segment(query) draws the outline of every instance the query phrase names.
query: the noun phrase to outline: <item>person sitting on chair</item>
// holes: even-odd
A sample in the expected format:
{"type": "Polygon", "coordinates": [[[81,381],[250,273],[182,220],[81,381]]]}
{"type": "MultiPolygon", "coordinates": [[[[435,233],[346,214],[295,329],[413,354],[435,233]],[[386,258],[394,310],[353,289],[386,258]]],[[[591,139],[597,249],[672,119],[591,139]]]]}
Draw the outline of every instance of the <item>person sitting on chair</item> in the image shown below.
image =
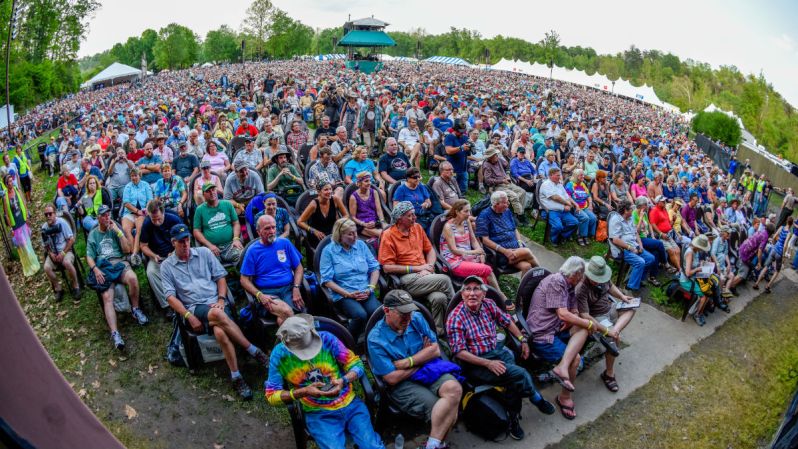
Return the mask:
{"type": "Polygon", "coordinates": [[[308,233],[307,238],[307,242],[314,249],[323,238],[331,233],[335,222],[340,217],[348,217],[348,212],[340,197],[333,195],[333,186],[325,181],[322,181],[318,187],[319,191],[318,197],[311,200],[297,221],[297,225],[308,233]]]}
{"type": "Polygon", "coordinates": [[[572,235],[579,228],[580,224],[585,223],[582,227],[587,228],[586,224],[589,220],[588,216],[576,215],[579,205],[570,197],[561,181],[562,174],[559,168],[551,168],[548,173],[548,179],[541,184],[539,194],[541,207],[547,211],[548,217],[548,223],[550,227],[550,240],[553,245],[557,245],[572,235]]]}
{"type": "Polygon", "coordinates": [[[206,247],[191,247],[189,229],[184,223],[178,223],[170,229],[171,242],[175,251],[161,263],[160,273],[163,283],[163,290],[169,304],[176,314],[182,318],[193,332],[213,335],[221,348],[231,374],[232,386],[242,399],[247,400],[252,399],[252,392],[238,370],[238,363],[234,344],[243,348],[263,366],[268,367],[269,359],[263,351],[248,341],[232,317],[232,313],[226,301],[228,290],[226,279],[227,272],[212,252],[206,247]]]}
{"type": "Polygon", "coordinates": [[[404,201],[395,205],[391,213],[395,224],[382,233],[379,250],[379,261],[385,273],[400,276],[401,287],[415,297],[425,297],[431,308],[438,334],[445,335],[444,319],[448,302],[454,295],[454,289],[448,275],[434,273],[436,253],[423,228],[415,222],[416,218],[412,203],[404,201]]]}
{"type": "Polygon", "coordinates": [[[433,202],[432,204],[431,193],[427,186],[421,182],[421,175],[418,168],[412,167],[407,170],[407,177],[404,183],[396,188],[393,197],[393,203],[394,207],[400,202],[409,202],[413,205],[418,222],[427,233],[430,226],[435,217],[432,210],[433,202]]]}
{"type": "Polygon", "coordinates": [[[184,216],[184,205],[188,196],[186,187],[182,178],[173,174],[172,166],[163,162],[161,166],[161,172],[162,178],[157,181],[153,186],[153,193],[155,198],[161,201],[163,207],[171,213],[175,214],[182,219],[184,216]]]}
{"type": "Polygon", "coordinates": [[[553,414],[556,408],[539,394],[528,371],[515,363],[515,355],[505,346],[498,346],[497,329],[501,326],[508,333],[520,341],[522,359],[529,358],[529,347],[526,338],[513,321],[508,313],[500,309],[494,301],[485,297],[487,287],[479,276],[472,275],[465,279],[461,290],[462,300],[448,316],[446,325],[450,348],[454,358],[459,360],[465,376],[480,385],[485,384],[504,387],[504,395],[510,410],[510,435],[513,439],[522,440],[525,434],[519,423],[522,403],[522,398],[527,398],[544,414],[553,414]]]}
{"type": "Polygon", "coordinates": [[[589,332],[593,327],[593,321],[578,316],[578,310],[574,290],[584,276],[584,262],[578,255],[567,258],[557,273],[553,273],[542,280],[533,294],[526,321],[532,334],[532,349],[542,358],[548,362],[557,364],[549,373],[562,387],[556,401],[564,418],[571,420],[575,418],[574,404],[570,394],[575,390],[573,383],[579,366],[582,362],[579,352],[583,347],[589,332]]]}
{"type": "MultiPolygon", "coordinates": [[[[98,225],[88,234],[86,248],[86,257],[89,271],[93,273],[98,284],[105,284],[105,274],[98,265],[101,259],[113,265],[120,263],[124,264],[124,271],[116,278],[119,282],[124,283],[128,288],[128,293],[132,309],[132,315],[140,325],[145,325],[150,321],[139,307],[139,288],[138,279],[128,263],[122,260],[125,253],[131,252],[132,243],[118,227],[111,217],[111,209],[103,204],[98,211],[98,225]]],[[[121,351],[126,347],[117,327],[117,318],[114,306],[114,289],[112,284],[109,288],[101,292],[101,296],[106,321],[110,329],[113,342],[115,347],[121,351]]]]}
{"type": "Polygon", "coordinates": [[[264,215],[271,215],[275,220],[278,237],[289,238],[291,234],[290,217],[286,209],[278,206],[277,197],[273,192],[267,192],[262,196],[263,200],[263,209],[253,217],[254,221],[250,224],[253,228],[257,228],[257,220],[264,215]]]}
{"type": "Polygon", "coordinates": [[[282,149],[272,154],[272,162],[267,174],[267,189],[273,191],[286,200],[289,204],[293,205],[298,197],[304,191],[304,182],[298,170],[290,161],[291,154],[287,149],[282,149]]]}
{"type": "Polygon", "coordinates": [[[507,163],[501,158],[497,149],[489,149],[485,154],[486,159],[482,166],[484,182],[489,191],[501,191],[506,193],[509,202],[519,222],[524,225],[528,224],[528,220],[524,213],[525,208],[528,203],[527,198],[527,192],[521,187],[513,183],[510,177],[506,172],[507,163]]]}
{"type": "Polygon", "coordinates": [[[257,222],[257,231],[260,238],[248,248],[241,267],[241,286],[254,297],[260,306],[256,309],[260,316],[274,315],[280,324],[295,312],[304,311],[305,305],[300,290],[304,275],[304,270],[301,264],[301,255],[289,240],[277,236],[276,222],[271,215],[262,215],[257,222]]]}
{"type": "Polygon", "coordinates": [[[55,207],[51,204],[45,204],[43,211],[46,220],[41,227],[43,246],[46,251],[44,266],[45,273],[54,291],[56,301],[62,301],[64,292],[56,273],[57,267],[63,267],[71,284],[73,298],[79,300],[81,296],[75,262],[75,255],[71,250],[75,242],[75,237],[70,225],[63,218],[56,216],[55,207]]]}
{"type": "Polygon", "coordinates": [[[618,205],[618,215],[613,214],[608,221],[608,236],[612,258],[621,258],[631,266],[627,287],[634,295],[640,288],[644,275],[648,274],[649,280],[656,275],[657,263],[656,257],[644,249],[639,233],[632,221],[633,207],[631,203],[624,201],[618,205]]]}
{"type": "Polygon", "coordinates": [[[141,264],[141,259],[139,253],[139,248],[140,230],[146,215],[146,206],[154,197],[151,185],[143,180],[138,168],[133,168],[130,173],[131,182],[126,185],[123,194],[123,203],[121,221],[123,230],[127,239],[133,243],[130,259],[132,265],[137,266],[141,264]]]}
{"type": "MultiPolygon", "coordinates": [[[[605,337],[609,336],[614,339],[616,345],[620,340],[620,334],[631,321],[635,313],[634,309],[617,310],[613,297],[624,303],[630,302],[633,298],[622,293],[620,289],[611,282],[612,271],[604,259],[598,256],[593,256],[586,265],[584,278],[576,287],[575,294],[580,316],[593,322],[592,330],[601,334],[605,337]]],[[[614,366],[617,353],[617,345],[611,349],[616,352],[614,356],[611,350],[605,351],[605,370],[600,376],[606,387],[613,393],[617,392],[619,388],[614,373],[614,366]]]]}
{"type": "Polygon", "coordinates": [[[328,147],[323,147],[319,152],[319,158],[317,162],[310,167],[308,177],[308,187],[311,192],[317,192],[317,188],[323,183],[331,184],[334,188],[333,195],[339,198],[343,198],[344,184],[340,174],[339,167],[332,158],[332,150],[328,147]]]}
{"type": "Polygon", "coordinates": [[[179,216],[171,212],[165,211],[164,206],[160,200],[154,199],[149,202],[147,206],[148,215],[144,220],[141,230],[140,244],[142,253],[149,259],[146,268],[146,275],[155,297],[162,308],[170,310],[163,287],[160,268],[162,263],[173,250],[170,231],[173,227],[182,222],[179,216]]]}
{"type": "Polygon", "coordinates": [[[229,201],[234,207],[238,215],[243,214],[248,203],[255,196],[264,191],[263,183],[261,177],[257,171],[251,170],[244,159],[237,159],[234,165],[235,175],[228,176],[225,182],[224,193],[224,199],[229,201]]]}
{"type": "Polygon", "coordinates": [[[374,292],[379,276],[379,264],[365,242],[357,238],[357,227],[351,219],[341,218],[335,222],[332,233],[332,242],[324,248],[320,261],[321,284],[329,288],[333,302],[349,319],[348,329],[356,340],[361,336],[368,319],[380,305],[374,292]]]}
{"type": "Polygon", "coordinates": [[[210,249],[213,254],[224,264],[234,264],[238,262],[243,248],[240,238],[240,225],[236,211],[231,202],[219,199],[216,184],[208,183],[203,186],[204,202],[195,210],[193,235],[197,243],[210,249]]]}
{"type": "Polygon", "coordinates": [[[481,239],[482,245],[494,250],[497,254],[496,266],[505,266],[511,265],[521,271],[522,275],[531,268],[540,265],[530,249],[525,246],[516,225],[512,214],[509,210],[509,200],[505,191],[495,191],[490,195],[491,207],[485,208],[479,215],[476,221],[476,236],[481,239]]]}
{"type": "Polygon", "coordinates": [[[352,193],[349,199],[349,209],[352,219],[357,225],[359,234],[369,238],[379,238],[384,229],[387,225],[381,203],[382,201],[381,195],[376,190],[371,188],[372,177],[370,173],[366,171],[362,171],[357,174],[356,179],[356,184],[358,188],[352,193]]]}
{"type": "Polygon", "coordinates": [[[270,356],[268,378],[265,384],[265,397],[271,406],[286,405],[298,400],[304,414],[306,428],[320,449],[336,449],[345,447],[347,435],[360,449],[383,449],[384,445],[372,426],[369,410],[357,396],[352,385],[362,376],[366,375],[362,361],[334,335],[325,331],[317,332],[314,328],[314,319],[311,315],[300,314],[286,320],[277,331],[277,336],[280,341],[273,349],[270,356]]]}
{"type": "Polygon", "coordinates": [[[440,375],[438,379],[427,385],[414,381],[411,377],[427,363],[438,360],[442,355],[436,336],[419,310],[409,293],[403,290],[391,290],[384,298],[383,308],[385,315],[368,334],[368,355],[373,374],[380,377],[389,387],[389,393],[402,411],[412,416],[431,421],[431,428],[425,449],[434,449],[445,447],[442,443],[448,433],[456,423],[462,391],[461,385],[453,375],[448,373],[440,375]]]}

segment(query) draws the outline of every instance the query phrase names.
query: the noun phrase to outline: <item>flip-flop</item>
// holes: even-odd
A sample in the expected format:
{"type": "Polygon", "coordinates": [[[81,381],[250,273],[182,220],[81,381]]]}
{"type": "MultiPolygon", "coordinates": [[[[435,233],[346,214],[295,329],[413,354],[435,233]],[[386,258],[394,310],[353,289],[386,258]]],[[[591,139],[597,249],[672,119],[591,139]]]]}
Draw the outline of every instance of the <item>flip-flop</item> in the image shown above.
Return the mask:
{"type": "Polygon", "coordinates": [[[607,375],[605,370],[600,376],[608,390],[615,393],[620,389],[615,378],[607,375]]]}
{"type": "Polygon", "coordinates": [[[574,392],[575,390],[574,386],[569,379],[563,378],[556,374],[553,369],[549,371],[550,376],[565,389],[570,392],[574,392]]]}
{"type": "Polygon", "coordinates": [[[562,415],[565,419],[572,420],[576,418],[576,415],[574,410],[574,406],[567,406],[562,404],[560,400],[559,395],[555,396],[555,401],[560,410],[562,415]],[[567,415],[566,412],[571,412],[573,415],[567,415]]]}

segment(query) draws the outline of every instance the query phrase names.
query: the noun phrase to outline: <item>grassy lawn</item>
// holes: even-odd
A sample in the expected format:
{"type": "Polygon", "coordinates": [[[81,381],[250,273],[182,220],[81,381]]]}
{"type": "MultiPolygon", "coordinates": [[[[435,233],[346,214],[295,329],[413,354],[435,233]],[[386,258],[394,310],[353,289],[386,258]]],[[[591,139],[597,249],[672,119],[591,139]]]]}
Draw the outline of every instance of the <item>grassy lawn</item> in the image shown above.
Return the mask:
{"type": "Polygon", "coordinates": [[[778,284],[772,295],[761,296],[712,335],[696,345],[648,383],[609,409],[595,421],[578,429],[550,449],[591,448],[655,448],[679,449],[727,448],[742,449],[764,447],[769,443],[781,419],[787,403],[798,383],[798,300],[791,281],[785,280],[778,284]]]}

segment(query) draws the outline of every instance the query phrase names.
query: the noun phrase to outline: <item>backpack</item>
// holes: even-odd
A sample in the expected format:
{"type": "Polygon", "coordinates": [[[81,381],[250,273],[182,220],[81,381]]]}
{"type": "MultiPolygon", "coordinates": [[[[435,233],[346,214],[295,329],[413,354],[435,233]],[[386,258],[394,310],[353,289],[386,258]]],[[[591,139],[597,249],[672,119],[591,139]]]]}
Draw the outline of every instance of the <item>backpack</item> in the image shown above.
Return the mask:
{"type": "Polygon", "coordinates": [[[471,207],[471,214],[476,217],[486,208],[490,207],[490,197],[485,197],[480,200],[471,207]]]}
{"type": "Polygon", "coordinates": [[[477,435],[488,441],[500,441],[507,438],[510,422],[510,417],[504,404],[501,393],[497,387],[489,385],[483,385],[476,388],[473,392],[469,392],[464,395],[462,401],[462,416],[468,431],[477,435]]]}
{"type": "Polygon", "coordinates": [[[182,341],[181,339],[177,321],[180,318],[176,317],[173,320],[173,330],[166,349],[166,359],[172,366],[186,366],[185,362],[181,354],[180,349],[182,345],[182,341]]]}

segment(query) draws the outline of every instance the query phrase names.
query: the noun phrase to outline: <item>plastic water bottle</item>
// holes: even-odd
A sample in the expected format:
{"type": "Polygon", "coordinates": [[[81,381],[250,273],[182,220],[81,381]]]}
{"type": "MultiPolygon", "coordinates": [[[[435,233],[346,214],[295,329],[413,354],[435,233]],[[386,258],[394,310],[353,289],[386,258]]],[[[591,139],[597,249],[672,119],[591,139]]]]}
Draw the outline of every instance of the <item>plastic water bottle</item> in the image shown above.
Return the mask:
{"type": "Polygon", "coordinates": [[[402,434],[399,434],[395,439],[394,449],[403,449],[404,445],[404,438],[402,434]]]}

